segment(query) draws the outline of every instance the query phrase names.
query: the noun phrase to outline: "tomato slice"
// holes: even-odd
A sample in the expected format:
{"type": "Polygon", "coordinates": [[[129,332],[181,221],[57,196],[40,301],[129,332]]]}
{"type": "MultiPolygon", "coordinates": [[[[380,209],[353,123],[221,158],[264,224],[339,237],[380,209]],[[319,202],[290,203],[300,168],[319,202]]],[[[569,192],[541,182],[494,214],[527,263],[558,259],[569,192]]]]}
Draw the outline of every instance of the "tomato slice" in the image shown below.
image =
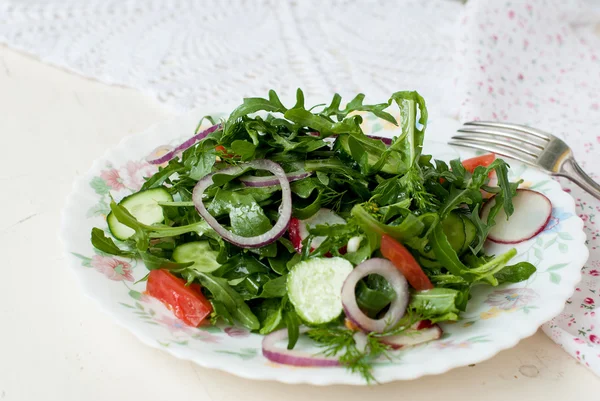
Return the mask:
{"type": "Polygon", "coordinates": [[[196,327],[200,325],[203,321],[212,311],[212,306],[200,291],[200,286],[195,284],[188,287],[183,279],[178,278],[165,269],[151,271],[148,278],[146,289],[147,294],[159,300],[176,315],[175,316],[190,326],[196,327]]]}
{"type": "Polygon", "coordinates": [[[405,277],[411,286],[419,291],[433,289],[434,287],[429,279],[412,255],[403,245],[388,235],[384,234],[381,239],[381,251],[384,257],[391,261],[395,266],[405,277]]]}
{"type": "Polygon", "coordinates": [[[496,158],[495,154],[492,153],[468,159],[462,161],[462,165],[466,168],[465,169],[471,173],[473,173],[476,167],[481,166],[486,167],[490,165],[496,158]]]}

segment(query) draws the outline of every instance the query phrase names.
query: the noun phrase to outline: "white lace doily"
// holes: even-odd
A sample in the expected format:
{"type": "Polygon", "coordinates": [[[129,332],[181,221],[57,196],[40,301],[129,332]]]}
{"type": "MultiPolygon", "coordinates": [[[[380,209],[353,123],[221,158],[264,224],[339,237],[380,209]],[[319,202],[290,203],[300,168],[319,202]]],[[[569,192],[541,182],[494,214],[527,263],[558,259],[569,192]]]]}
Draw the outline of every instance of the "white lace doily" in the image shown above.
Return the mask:
{"type": "Polygon", "coordinates": [[[49,0],[19,1],[0,1],[0,41],[37,57],[44,61],[105,83],[129,86],[150,94],[174,109],[183,110],[215,103],[220,104],[241,100],[242,96],[264,96],[271,87],[289,98],[299,86],[317,102],[336,91],[349,96],[363,90],[374,101],[383,100],[394,90],[418,88],[431,104],[440,104],[451,91],[455,22],[463,6],[457,1],[360,2],[356,1],[223,1],[49,0]],[[439,86],[442,81],[447,83],[446,88],[439,86]]]}

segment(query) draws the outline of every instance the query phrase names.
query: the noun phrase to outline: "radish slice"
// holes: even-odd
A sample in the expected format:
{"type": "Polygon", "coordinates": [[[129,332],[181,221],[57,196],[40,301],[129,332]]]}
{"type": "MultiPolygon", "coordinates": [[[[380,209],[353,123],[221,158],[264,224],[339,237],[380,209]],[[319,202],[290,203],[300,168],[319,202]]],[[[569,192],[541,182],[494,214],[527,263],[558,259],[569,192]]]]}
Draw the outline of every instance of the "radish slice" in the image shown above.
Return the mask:
{"type": "Polygon", "coordinates": [[[358,265],[347,277],[342,288],[342,303],[347,318],[359,328],[363,331],[370,332],[382,333],[394,327],[400,319],[404,316],[410,297],[407,280],[393,264],[389,260],[381,258],[372,258],[358,265]],[[369,317],[362,312],[357,303],[355,291],[356,286],[359,281],[370,274],[377,274],[383,276],[390,284],[396,294],[395,299],[392,301],[388,310],[382,318],[376,320],[369,317]]]}
{"type": "MultiPolygon", "coordinates": [[[[271,361],[277,363],[295,366],[301,366],[326,367],[339,366],[339,362],[338,358],[312,354],[297,350],[289,350],[285,348],[277,347],[277,343],[285,341],[288,337],[288,333],[287,329],[281,329],[271,333],[263,338],[262,345],[262,352],[265,357],[271,361]]],[[[304,333],[310,329],[301,327],[300,333],[304,333]]]]}
{"type": "MultiPolygon", "coordinates": [[[[552,210],[552,205],[549,199],[541,193],[527,189],[517,189],[517,196],[513,197],[514,213],[508,220],[504,209],[501,209],[495,217],[496,224],[489,232],[488,239],[496,243],[511,244],[519,243],[530,239],[543,231],[551,216],[552,210]]],[[[490,200],[486,202],[481,212],[481,219],[486,223],[488,215],[496,200],[494,195],[490,200]]]]}
{"type": "Polygon", "coordinates": [[[413,346],[439,339],[443,333],[442,329],[437,324],[429,327],[421,329],[408,329],[398,335],[381,337],[379,341],[390,346],[394,349],[398,349],[409,346],[413,346]]]}
{"type": "MultiPolygon", "coordinates": [[[[344,224],[347,222],[330,209],[322,208],[314,215],[308,219],[302,220],[292,217],[289,228],[289,232],[290,240],[298,253],[301,253],[302,249],[302,242],[309,234],[307,227],[313,228],[319,225],[330,224],[328,225],[340,224],[344,224]]],[[[318,248],[327,237],[321,236],[323,237],[315,237],[311,243],[311,250],[318,248]]]]}

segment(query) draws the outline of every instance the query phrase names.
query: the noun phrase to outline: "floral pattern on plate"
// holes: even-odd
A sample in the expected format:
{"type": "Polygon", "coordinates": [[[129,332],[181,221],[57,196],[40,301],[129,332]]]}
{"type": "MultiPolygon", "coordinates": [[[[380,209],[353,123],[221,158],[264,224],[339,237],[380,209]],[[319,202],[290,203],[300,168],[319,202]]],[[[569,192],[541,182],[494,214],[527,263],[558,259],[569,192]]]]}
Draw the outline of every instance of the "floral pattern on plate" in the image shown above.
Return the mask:
{"type": "MultiPolygon", "coordinates": [[[[151,174],[154,167],[145,162],[146,157],[162,149],[161,145],[173,145],[186,138],[180,136],[182,132],[194,133],[199,112],[157,125],[143,133],[127,138],[94,164],[91,170],[77,182],[64,210],[61,233],[71,265],[85,292],[146,344],[164,349],[177,357],[194,361],[202,366],[220,369],[248,378],[296,383],[329,384],[365,384],[361,377],[353,375],[342,368],[297,368],[269,363],[261,354],[261,336],[235,327],[210,327],[190,328],[183,325],[159,302],[145,295],[143,282],[138,282],[147,272],[143,263],[131,259],[110,257],[96,253],[89,242],[89,232],[93,226],[104,227],[110,196],[118,200],[140,187],[144,176],[151,174]]],[[[525,282],[501,287],[477,287],[462,320],[454,324],[445,324],[443,338],[435,342],[394,352],[392,360],[376,363],[375,375],[379,382],[415,378],[423,375],[442,373],[452,368],[479,362],[533,334],[540,325],[559,313],[579,280],[587,252],[581,219],[577,216],[573,199],[546,175],[514,163],[511,178],[522,177],[529,186],[541,191],[551,199],[555,208],[553,224],[536,238],[516,246],[518,253],[517,260],[527,260],[538,266],[538,272],[525,282]],[[562,251],[566,246],[569,254],[562,251]]],[[[445,159],[458,156],[469,157],[472,153],[462,153],[444,144],[427,142],[424,151],[445,159]]],[[[381,135],[394,136],[394,125],[375,127],[376,121],[366,118],[363,128],[370,131],[379,130],[381,135]]],[[[489,244],[488,252],[497,253],[508,250],[506,245],[489,244]]]]}

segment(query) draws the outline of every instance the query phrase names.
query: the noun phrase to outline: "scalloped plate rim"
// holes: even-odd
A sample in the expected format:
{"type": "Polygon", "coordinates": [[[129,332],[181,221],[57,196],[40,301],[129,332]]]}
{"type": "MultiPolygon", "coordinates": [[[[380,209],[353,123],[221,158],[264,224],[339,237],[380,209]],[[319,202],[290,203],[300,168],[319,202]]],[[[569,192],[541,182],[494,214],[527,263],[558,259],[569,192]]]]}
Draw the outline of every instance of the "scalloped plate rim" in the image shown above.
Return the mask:
{"type": "MultiPolygon", "coordinates": [[[[192,115],[201,115],[195,110],[190,113],[168,119],[154,124],[139,132],[124,137],[114,146],[107,149],[102,156],[93,161],[89,169],[75,180],[61,212],[60,229],[60,237],[69,268],[75,276],[85,295],[90,299],[105,313],[115,319],[118,324],[129,331],[143,343],[153,348],[162,350],[179,359],[191,361],[203,367],[215,369],[248,379],[268,381],[276,381],[289,384],[332,385],[337,384],[364,385],[364,382],[349,374],[341,375],[333,379],[313,373],[318,372],[320,368],[310,368],[304,370],[311,373],[298,377],[284,375],[285,371],[278,372],[259,369],[240,369],[241,363],[234,367],[228,366],[219,366],[211,355],[204,358],[193,357],[178,349],[162,346],[153,338],[126,319],[111,310],[111,306],[96,296],[80,272],[81,264],[69,251],[69,233],[67,227],[70,219],[69,210],[75,197],[88,182],[92,172],[101,168],[100,163],[109,159],[112,154],[129,142],[143,137],[158,126],[174,123],[192,115]]],[[[575,213],[571,218],[578,221],[578,231],[583,239],[581,242],[573,241],[581,245],[575,259],[569,263],[579,265],[578,273],[569,275],[570,280],[563,281],[556,289],[563,288],[554,295],[561,302],[555,302],[553,308],[546,308],[544,315],[536,314],[535,323],[524,328],[513,327],[503,341],[495,341],[495,347],[490,347],[477,353],[472,357],[458,363],[449,361],[445,364],[440,364],[435,368],[424,368],[420,371],[416,370],[413,374],[399,377],[389,377],[378,382],[384,383],[400,380],[412,380],[424,376],[444,373],[455,368],[481,362],[493,357],[501,351],[511,348],[521,340],[533,335],[541,325],[560,313],[566,300],[574,293],[576,284],[581,280],[581,269],[587,260],[589,252],[584,242],[583,222],[575,213]]],[[[570,209],[575,210],[575,201],[571,196],[562,191],[570,209]]],[[[550,179],[550,185],[560,189],[560,184],[550,179]]],[[[426,144],[436,143],[435,141],[426,140],[426,144]]],[[[228,108],[217,108],[217,110],[228,110],[228,108]]],[[[436,142],[440,144],[449,147],[446,143],[436,142]]]]}

